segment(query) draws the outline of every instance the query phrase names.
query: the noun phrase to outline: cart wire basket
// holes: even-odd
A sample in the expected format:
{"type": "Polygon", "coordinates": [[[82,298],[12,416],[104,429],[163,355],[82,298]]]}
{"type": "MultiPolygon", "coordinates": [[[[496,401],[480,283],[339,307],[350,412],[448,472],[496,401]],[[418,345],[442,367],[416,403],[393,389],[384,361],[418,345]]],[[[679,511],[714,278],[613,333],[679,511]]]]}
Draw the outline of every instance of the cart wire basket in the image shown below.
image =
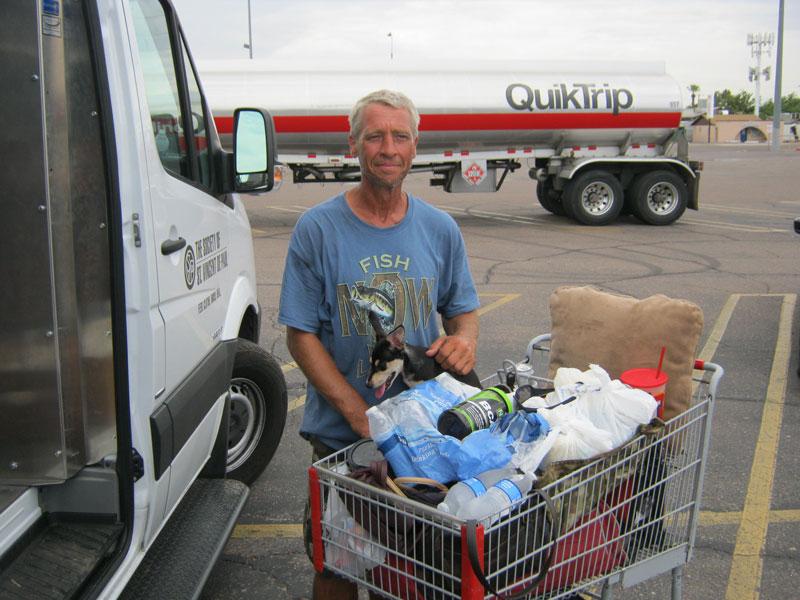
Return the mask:
{"type": "MultiPolygon", "coordinates": [[[[714,363],[695,361],[693,401],[687,410],[665,423],[654,422],[622,447],[590,460],[553,464],[540,476],[526,500],[487,525],[465,521],[426,504],[350,477],[346,449],[318,461],[309,470],[312,551],[315,570],[333,572],[383,597],[404,600],[439,599],[528,598],[557,599],[580,593],[610,599],[614,584],[629,587],[666,572],[672,573],[672,599],[681,598],[682,567],[691,560],[699,514],[704,473],[709,446],[714,397],[724,369],[714,363]]],[[[542,335],[529,342],[525,358],[537,373],[547,373],[550,335],[542,335]]],[[[493,383],[503,372],[483,382],[493,383]]],[[[550,383],[540,378],[543,387],[550,383]]]]}

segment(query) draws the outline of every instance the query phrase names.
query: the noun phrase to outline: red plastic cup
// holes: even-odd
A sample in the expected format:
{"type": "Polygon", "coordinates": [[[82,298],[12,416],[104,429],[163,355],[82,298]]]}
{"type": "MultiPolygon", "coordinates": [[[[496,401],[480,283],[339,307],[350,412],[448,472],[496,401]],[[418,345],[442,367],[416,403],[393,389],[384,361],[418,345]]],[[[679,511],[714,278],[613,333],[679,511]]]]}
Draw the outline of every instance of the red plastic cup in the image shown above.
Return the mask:
{"type": "Polygon", "coordinates": [[[620,377],[621,382],[633,388],[640,389],[652,395],[658,403],[657,413],[659,418],[663,419],[664,402],[666,385],[668,381],[668,376],[663,370],[659,373],[657,369],[653,368],[638,368],[628,370],[622,373],[620,377]]]}

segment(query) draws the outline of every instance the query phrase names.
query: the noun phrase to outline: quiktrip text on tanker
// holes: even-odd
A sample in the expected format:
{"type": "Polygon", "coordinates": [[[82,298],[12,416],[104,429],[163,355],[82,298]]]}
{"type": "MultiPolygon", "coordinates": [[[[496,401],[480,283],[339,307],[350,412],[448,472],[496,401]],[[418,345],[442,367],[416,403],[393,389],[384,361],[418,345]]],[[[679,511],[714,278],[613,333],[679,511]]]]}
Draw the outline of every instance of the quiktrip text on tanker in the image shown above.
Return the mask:
{"type": "Polygon", "coordinates": [[[599,85],[592,83],[573,83],[569,85],[564,83],[553,84],[551,88],[543,89],[537,88],[521,83],[512,83],[506,89],[506,99],[510,107],[516,110],[525,110],[529,111],[542,110],[597,110],[610,109],[615,116],[620,110],[632,108],[634,100],[633,92],[625,88],[615,88],[606,83],[599,85]]]}

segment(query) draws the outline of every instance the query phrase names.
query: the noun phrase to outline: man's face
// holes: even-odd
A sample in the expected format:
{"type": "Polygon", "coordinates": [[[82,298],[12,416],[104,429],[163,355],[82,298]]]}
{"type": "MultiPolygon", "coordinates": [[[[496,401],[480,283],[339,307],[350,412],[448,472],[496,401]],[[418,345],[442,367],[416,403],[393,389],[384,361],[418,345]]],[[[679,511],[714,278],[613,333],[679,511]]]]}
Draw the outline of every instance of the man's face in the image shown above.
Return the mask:
{"type": "Polygon", "coordinates": [[[363,179],[376,188],[393,189],[401,185],[411,166],[411,162],[416,154],[417,139],[412,135],[411,118],[406,110],[375,103],[365,107],[362,120],[363,125],[360,139],[356,140],[351,136],[350,141],[351,151],[358,154],[363,179]]]}

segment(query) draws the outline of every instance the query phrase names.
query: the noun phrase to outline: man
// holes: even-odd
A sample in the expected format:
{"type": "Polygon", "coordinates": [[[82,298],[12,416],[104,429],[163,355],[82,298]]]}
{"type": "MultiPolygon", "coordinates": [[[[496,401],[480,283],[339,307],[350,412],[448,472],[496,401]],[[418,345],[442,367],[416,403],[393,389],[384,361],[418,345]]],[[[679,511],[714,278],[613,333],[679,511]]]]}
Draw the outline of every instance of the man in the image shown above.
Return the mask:
{"type": "MultiPolygon", "coordinates": [[[[402,185],[417,151],[419,115],[412,102],[403,94],[382,89],[359,100],[350,114],[350,151],[359,156],[361,184],[307,211],[298,221],[288,248],[278,320],[287,327],[287,348],[309,381],[301,435],[312,443],[315,460],[370,435],[366,410],[379,401],[366,385],[374,336],[367,310],[377,313],[386,332],[403,323],[408,343],[429,347],[428,353],[446,369],[465,374],[474,368],[478,331],[478,301],[459,228],[450,216],[402,190],[402,185]],[[439,337],[435,312],[441,314],[445,335],[439,337]]],[[[356,586],[327,574],[315,575],[313,598],[357,598],[356,586]]],[[[399,392],[403,385],[399,378],[385,398],[399,392]]]]}

